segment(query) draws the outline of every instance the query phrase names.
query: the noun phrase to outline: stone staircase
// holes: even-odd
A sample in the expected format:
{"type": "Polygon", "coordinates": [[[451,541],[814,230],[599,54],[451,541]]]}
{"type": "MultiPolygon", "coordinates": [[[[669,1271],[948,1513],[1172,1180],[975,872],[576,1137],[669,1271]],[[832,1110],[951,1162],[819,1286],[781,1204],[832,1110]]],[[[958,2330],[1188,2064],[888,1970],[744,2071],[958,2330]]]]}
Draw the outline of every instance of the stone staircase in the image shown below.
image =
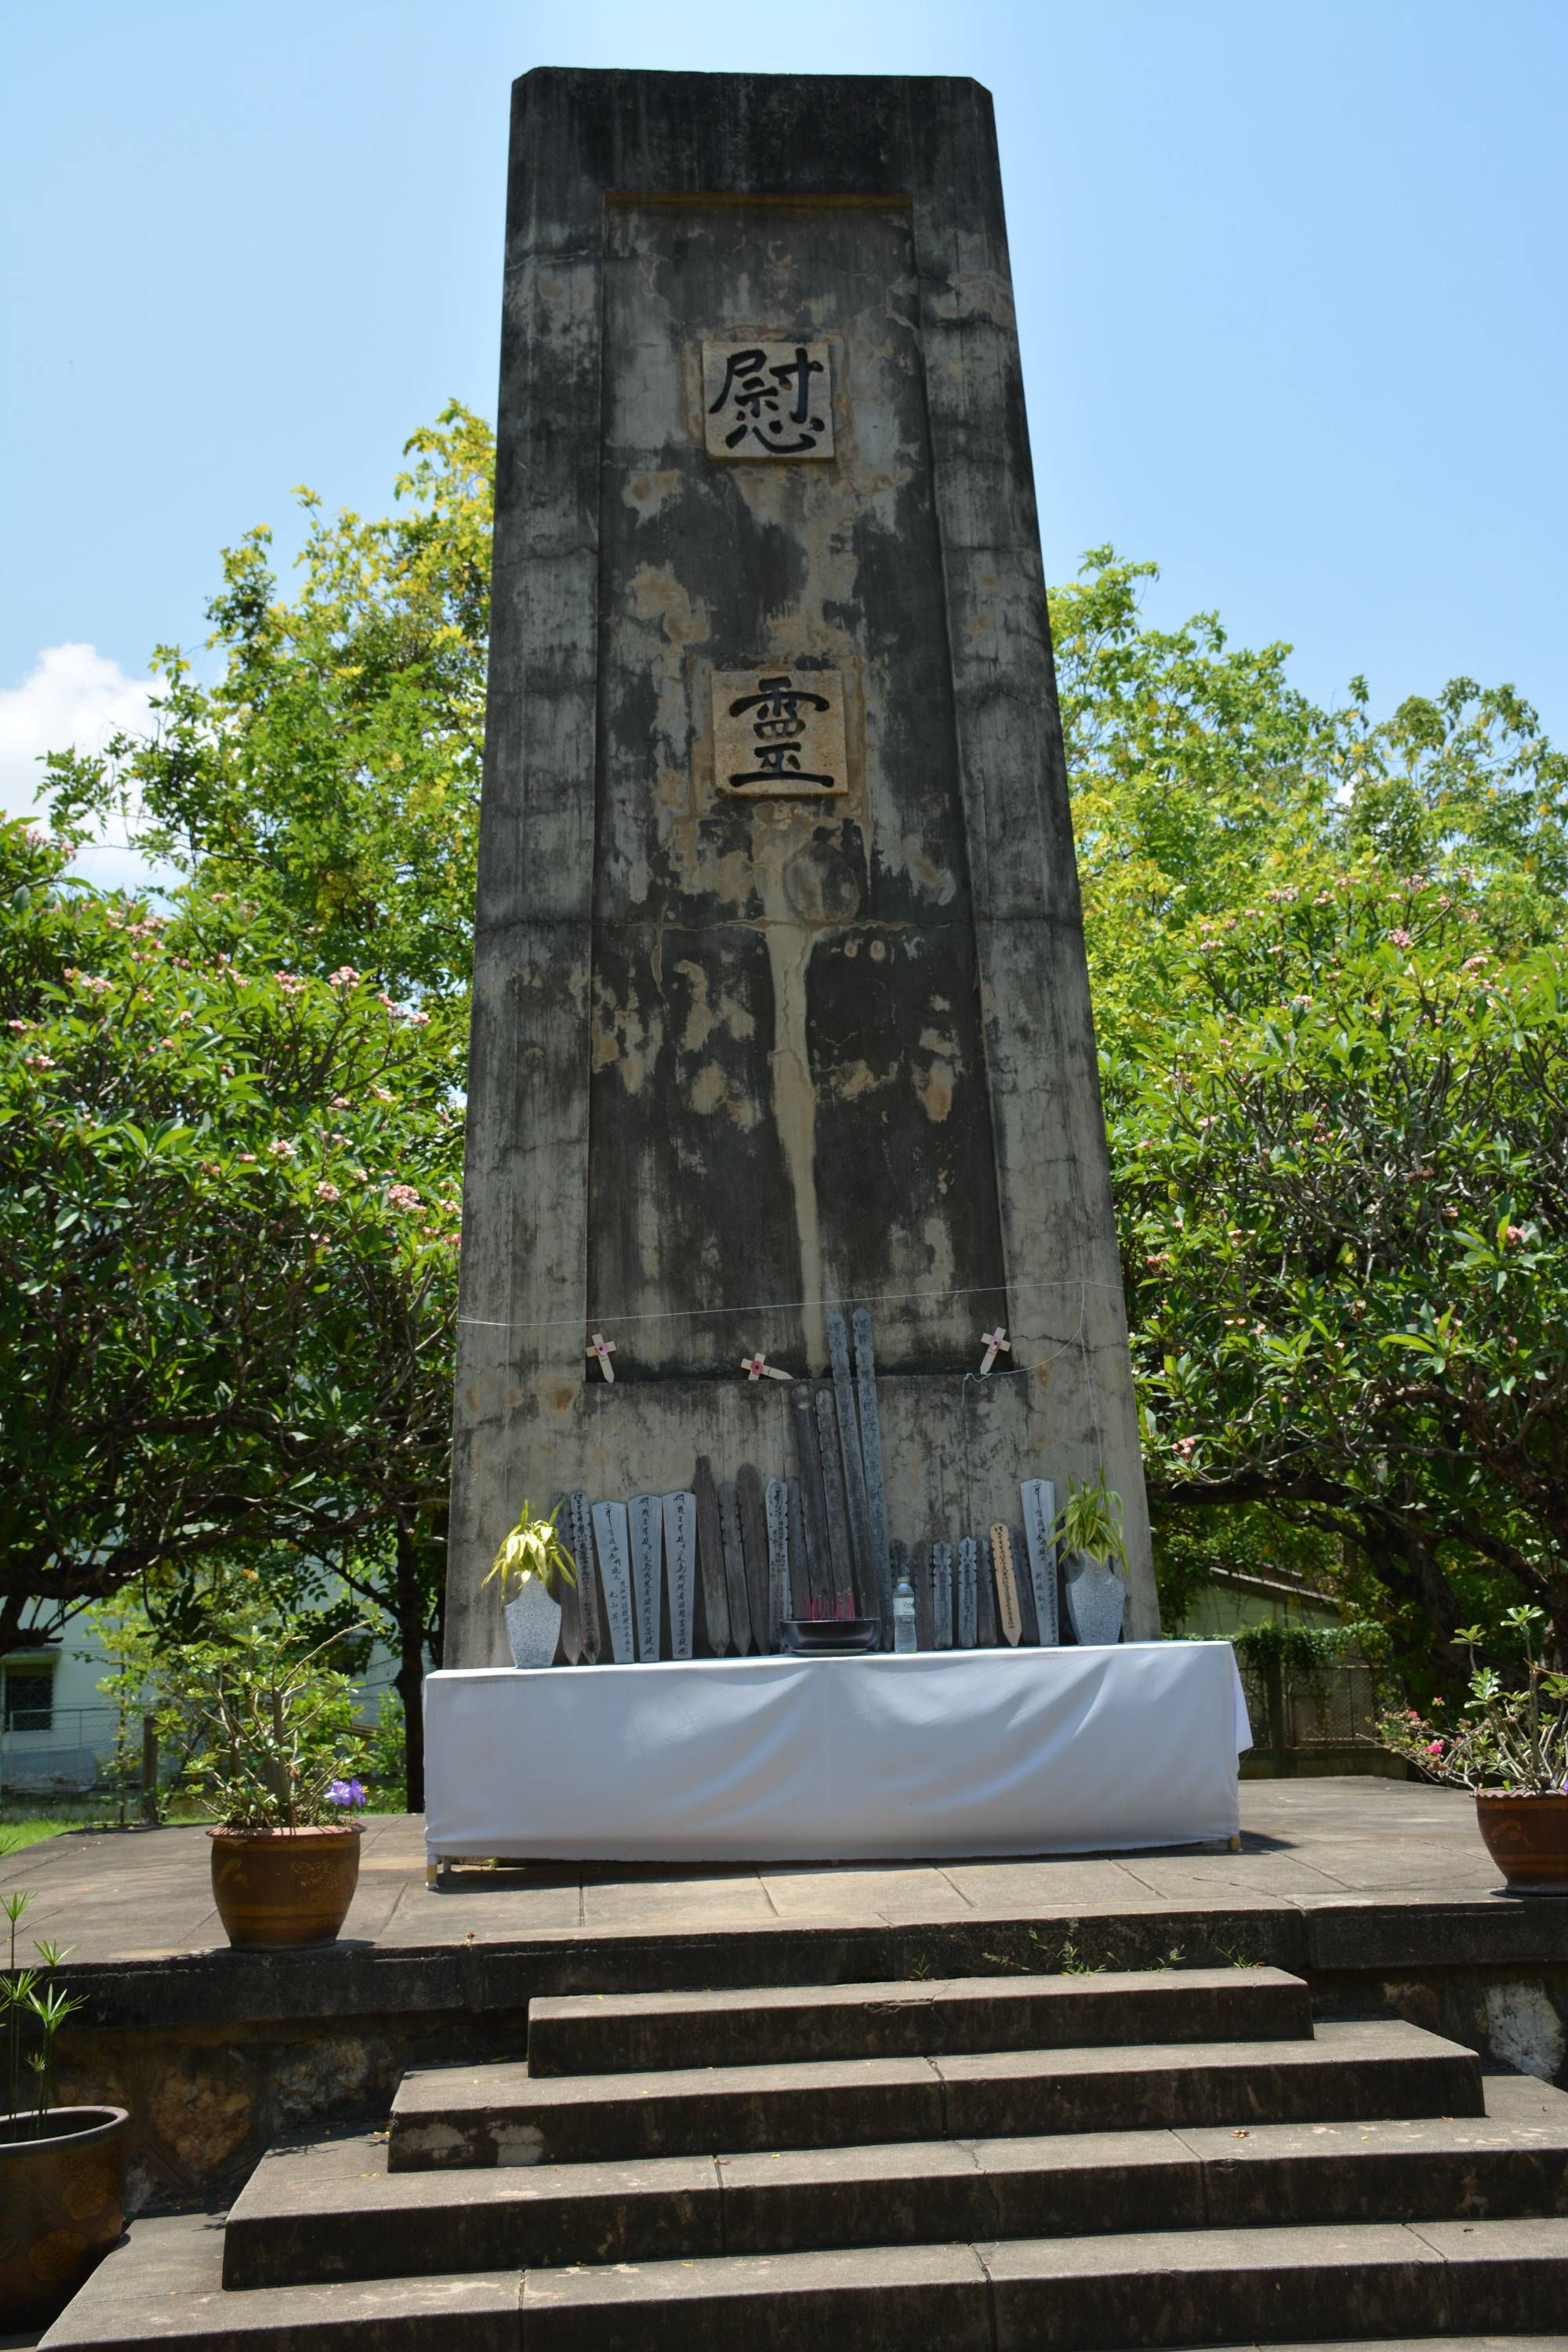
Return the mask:
{"type": "Polygon", "coordinates": [[[1305,1984],[1273,1969],[1240,1968],[533,2000],[526,2061],[408,2074],[385,2132],[279,2145],[266,2157],[222,2224],[192,2216],[139,2222],[44,2340],[47,2352],[92,2352],[151,2340],[281,2352],[701,2352],[704,2347],[805,2352],[919,2345],[921,2352],[1442,2337],[1568,2339],[1568,2097],[1526,2076],[1483,2075],[1475,2053],[1400,2021],[1312,2026],[1305,1984]]]}

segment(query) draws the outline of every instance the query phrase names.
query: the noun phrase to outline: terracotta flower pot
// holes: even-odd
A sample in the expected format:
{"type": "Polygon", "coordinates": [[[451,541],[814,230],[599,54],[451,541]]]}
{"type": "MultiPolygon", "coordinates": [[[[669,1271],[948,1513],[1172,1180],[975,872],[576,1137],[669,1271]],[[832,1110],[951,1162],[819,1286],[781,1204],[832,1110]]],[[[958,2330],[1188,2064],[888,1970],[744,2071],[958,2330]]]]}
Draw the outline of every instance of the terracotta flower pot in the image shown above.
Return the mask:
{"type": "Polygon", "coordinates": [[[217,1908],[231,1945],[241,1948],[294,1947],[333,1941],[349,1910],[358,1879],[361,1834],[357,1827],[333,1825],[289,1831],[284,1829],[211,1830],[213,1888],[217,1908]]]}
{"type": "Polygon", "coordinates": [[[1504,1874],[1510,1892],[1568,1895],[1568,1791],[1521,1796],[1479,1791],[1476,1798],[1478,1822],[1489,1856],[1504,1874]]]}
{"type": "Polygon", "coordinates": [[[20,2334],[46,2326],[55,2319],[123,2231],[128,2113],[117,2107],[56,2108],[47,2113],[44,2137],[0,2142],[0,2334],[20,2334]]]}

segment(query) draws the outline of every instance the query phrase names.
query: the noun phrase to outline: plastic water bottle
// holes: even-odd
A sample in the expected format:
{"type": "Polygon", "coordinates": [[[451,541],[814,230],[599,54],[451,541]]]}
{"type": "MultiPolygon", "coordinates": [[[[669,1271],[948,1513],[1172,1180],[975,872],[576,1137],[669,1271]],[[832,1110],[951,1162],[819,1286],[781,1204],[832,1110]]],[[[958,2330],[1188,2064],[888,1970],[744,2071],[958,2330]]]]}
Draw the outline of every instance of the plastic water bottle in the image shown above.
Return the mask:
{"type": "Polygon", "coordinates": [[[913,1654],[917,1650],[915,1598],[907,1574],[900,1576],[894,1591],[892,1609],[893,1620],[893,1650],[895,1654],[913,1654]]]}

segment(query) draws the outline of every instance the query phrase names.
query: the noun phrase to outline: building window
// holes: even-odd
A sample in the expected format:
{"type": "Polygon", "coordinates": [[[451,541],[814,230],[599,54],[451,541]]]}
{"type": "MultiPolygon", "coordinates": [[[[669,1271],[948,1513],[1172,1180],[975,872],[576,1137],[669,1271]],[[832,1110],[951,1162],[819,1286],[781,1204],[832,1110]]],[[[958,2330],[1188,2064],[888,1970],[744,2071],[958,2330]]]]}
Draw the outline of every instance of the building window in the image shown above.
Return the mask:
{"type": "Polygon", "coordinates": [[[4,1679],[4,1728],[15,1732],[49,1731],[53,1727],[53,1675],[49,1669],[6,1665],[4,1679]]]}

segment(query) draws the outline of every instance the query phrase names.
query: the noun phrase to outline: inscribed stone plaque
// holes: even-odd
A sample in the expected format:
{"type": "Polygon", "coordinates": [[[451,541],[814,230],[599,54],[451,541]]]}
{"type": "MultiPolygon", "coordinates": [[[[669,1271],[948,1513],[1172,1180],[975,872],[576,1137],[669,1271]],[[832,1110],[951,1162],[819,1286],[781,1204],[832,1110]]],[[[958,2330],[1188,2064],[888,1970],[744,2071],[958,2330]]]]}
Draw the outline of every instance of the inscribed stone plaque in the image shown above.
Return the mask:
{"type": "Polygon", "coordinates": [[[705,436],[708,457],[719,460],[830,459],[835,455],[831,361],[825,342],[704,342],[702,349],[705,436]]]}
{"type": "Polygon", "coordinates": [[[757,671],[716,672],[712,678],[715,785],[720,793],[750,799],[832,797],[847,792],[842,682],[837,671],[789,670],[772,666],[757,671]]]}

